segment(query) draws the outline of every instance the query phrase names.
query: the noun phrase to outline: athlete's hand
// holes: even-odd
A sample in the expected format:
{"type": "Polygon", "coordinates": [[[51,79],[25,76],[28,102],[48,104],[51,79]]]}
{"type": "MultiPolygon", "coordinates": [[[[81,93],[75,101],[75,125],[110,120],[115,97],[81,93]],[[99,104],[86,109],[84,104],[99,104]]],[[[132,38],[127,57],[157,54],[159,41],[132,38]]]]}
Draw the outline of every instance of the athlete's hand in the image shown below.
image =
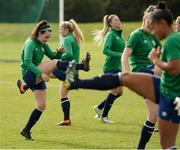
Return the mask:
{"type": "Polygon", "coordinates": [[[49,76],[47,74],[43,73],[42,72],[41,76],[44,81],[47,82],[49,81],[49,76]]]}
{"type": "Polygon", "coordinates": [[[56,50],[59,52],[65,52],[65,49],[63,48],[57,48],[56,50]]]}
{"type": "Polygon", "coordinates": [[[149,54],[148,57],[155,65],[155,61],[158,60],[161,54],[161,50],[160,47],[156,47],[158,48],[153,48],[149,54]]]}
{"type": "Polygon", "coordinates": [[[175,106],[176,105],[175,109],[178,113],[178,116],[180,116],[180,97],[176,97],[175,101],[174,102],[175,106]]]}

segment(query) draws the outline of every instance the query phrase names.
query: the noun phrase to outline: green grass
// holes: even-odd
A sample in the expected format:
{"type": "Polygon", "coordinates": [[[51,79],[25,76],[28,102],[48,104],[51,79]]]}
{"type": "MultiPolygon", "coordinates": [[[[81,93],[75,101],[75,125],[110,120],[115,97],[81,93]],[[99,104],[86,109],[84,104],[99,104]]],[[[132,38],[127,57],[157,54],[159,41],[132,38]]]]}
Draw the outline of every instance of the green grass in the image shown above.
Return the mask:
{"type": "MultiPolygon", "coordinates": [[[[35,140],[33,142],[25,140],[19,133],[24,126],[34,106],[34,99],[31,91],[29,90],[25,95],[20,95],[16,87],[16,81],[20,76],[20,63],[7,63],[1,62],[0,65],[0,148],[5,149],[9,148],[14,149],[24,149],[28,148],[33,149],[41,149],[50,148],[59,149],[57,148],[66,149],[64,148],[73,149],[103,149],[130,148],[135,149],[138,141],[142,125],[146,118],[146,111],[143,99],[127,89],[124,89],[124,94],[115,102],[109,116],[115,121],[115,124],[105,124],[98,120],[94,119],[93,106],[103,100],[107,95],[108,91],[104,92],[99,91],[81,90],[70,92],[69,96],[71,103],[71,114],[72,126],[66,127],[62,127],[56,126],[56,123],[62,119],[63,115],[60,106],[60,98],[58,93],[60,81],[56,80],[51,80],[47,85],[48,88],[47,93],[47,108],[37,124],[32,131],[32,135],[35,140]]],[[[0,59],[19,59],[20,54],[20,50],[25,39],[33,25],[31,24],[0,24],[0,59]]],[[[82,47],[81,59],[84,56],[86,51],[90,51],[92,56],[91,71],[88,73],[81,72],[80,75],[83,78],[88,78],[102,73],[103,56],[101,51],[101,47],[98,47],[92,42],[91,31],[96,28],[100,28],[101,24],[80,24],[85,34],[87,41],[82,47]]],[[[154,133],[147,147],[149,149],[160,148],[158,133],[154,133]]],[[[124,23],[123,27],[124,31],[125,37],[134,29],[141,25],[139,23],[124,23]]],[[[49,43],[52,48],[56,48],[58,44],[58,34],[55,32],[57,24],[52,24],[54,32],[53,38],[49,43]]],[[[180,135],[177,136],[177,146],[180,147],[180,135]]]]}

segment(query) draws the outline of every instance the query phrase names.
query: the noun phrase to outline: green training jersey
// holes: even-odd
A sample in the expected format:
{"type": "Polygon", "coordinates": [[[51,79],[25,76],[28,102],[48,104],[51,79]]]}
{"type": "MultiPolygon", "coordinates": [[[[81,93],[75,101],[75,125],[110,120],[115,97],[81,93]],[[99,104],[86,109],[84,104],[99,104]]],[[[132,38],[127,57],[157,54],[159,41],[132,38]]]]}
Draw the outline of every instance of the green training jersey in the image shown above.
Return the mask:
{"type": "Polygon", "coordinates": [[[61,47],[65,49],[65,52],[61,55],[60,59],[69,61],[74,60],[75,60],[76,63],[79,63],[80,52],[80,48],[73,34],[71,33],[70,33],[66,35],[63,40],[62,43],[61,47]]]}
{"type": "Polygon", "coordinates": [[[121,71],[122,70],[121,63],[121,56],[125,47],[125,40],[122,34],[122,30],[116,30],[112,28],[106,35],[105,38],[104,43],[103,54],[107,55],[106,56],[103,68],[104,73],[111,72],[121,71]]]}
{"type": "Polygon", "coordinates": [[[35,39],[27,39],[25,43],[24,44],[22,51],[21,58],[21,69],[22,77],[24,77],[24,76],[28,70],[32,71],[35,75],[40,76],[41,76],[41,72],[38,68],[37,66],[40,64],[45,54],[48,58],[53,59],[55,59],[60,57],[62,53],[58,52],[53,52],[49,47],[47,44],[42,44],[38,41],[35,39]]]}
{"type": "MultiPolygon", "coordinates": [[[[76,65],[78,62],[79,64],[80,52],[80,48],[77,42],[75,37],[72,33],[68,33],[64,38],[62,42],[61,47],[65,49],[65,52],[61,55],[60,59],[63,60],[69,61],[74,60],[75,60],[76,65]]],[[[76,70],[76,74],[80,73],[78,72],[80,71],[76,70]]]]}
{"type": "Polygon", "coordinates": [[[137,29],[131,33],[128,39],[126,47],[130,48],[132,51],[132,53],[129,59],[131,69],[133,72],[137,72],[142,68],[152,64],[151,60],[149,58],[148,60],[148,55],[152,48],[159,46],[161,47],[160,41],[152,34],[146,32],[142,29],[137,29]]]}
{"type": "MultiPolygon", "coordinates": [[[[176,96],[177,97],[180,97],[180,74],[176,75],[171,75],[164,71],[163,70],[161,77],[161,83],[160,88],[161,94],[162,94],[174,100],[176,96]]],[[[162,61],[167,62],[169,62],[173,60],[180,60],[180,32],[173,32],[167,37],[165,42],[164,44],[162,57],[162,61]]]]}

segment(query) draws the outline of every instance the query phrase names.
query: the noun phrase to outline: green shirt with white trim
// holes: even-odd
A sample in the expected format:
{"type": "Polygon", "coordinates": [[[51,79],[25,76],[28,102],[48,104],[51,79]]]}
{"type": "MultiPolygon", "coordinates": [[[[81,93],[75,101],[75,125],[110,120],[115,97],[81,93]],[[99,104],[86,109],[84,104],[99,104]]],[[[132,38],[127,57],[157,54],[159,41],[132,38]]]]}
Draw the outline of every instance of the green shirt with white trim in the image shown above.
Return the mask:
{"type": "MultiPolygon", "coordinates": [[[[160,88],[161,94],[162,94],[174,100],[176,97],[180,97],[180,74],[176,75],[172,75],[167,73],[168,72],[163,71],[161,77],[161,83],[160,88]]],[[[169,62],[175,60],[180,60],[180,32],[173,32],[167,37],[165,42],[164,44],[162,56],[162,61],[167,62],[169,62]]]]}
{"type": "Polygon", "coordinates": [[[121,71],[122,69],[121,62],[121,58],[123,51],[125,47],[125,40],[122,34],[122,30],[116,30],[112,28],[111,28],[109,32],[106,35],[104,41],[103,54],[107,55],[106,56],[103,68],[104,73],[109,72],[121,71]]]}
{"type": "Polygon", "coordinates": [[[32,71],[35,75],[40,76],[41,76],[42,73],[41,72],[37,66],[41,63],[44,56],[45,54],[48,58],[53,59],[58,59],[61,55],[63,53],[57,52],[53,52],[49,47],[47,44],[41,44],[38,40],[34,39],[27,39],[23,46],[21,56],[21,69],[22,77],[24,77],[24,76],[28,70],[32,71]]]}
{"type": "MultiPolygon", "coordinates": [[[[79,64],[80,52],[80,48],[74,35],[72,34],[74,33],[68,33],[64,38],[62,42],[61,47],[65,49],[65,52],[61,55],[60,59],[63,60],[70,61],[75,60],[76,65],[78,62],[79,64]]],[[[77,75],[79,72],[77,69],[76,71],[77,75]]]]}
{"type": "Polygon", "coordinates": [[[80,52],[80,48],[73,34],[72,33],[68,33],[64,38],[62,42],[61,47],[65,49],[65,52],[61,55],[60,59],[69,61],[74,60],[75,60],[76,63],[79,63],[80,52]]]}
{"type": "Polygon", "coordinates": [[[132,51],[132,53],[129,59],[131,70],[134,72],[138,72],[140,69],[152,64],[151,60],[148,57],[149,52],[155,47],[161,46],[161,44],[159,40],[153,34],[145,32],[144,30],[140,28],[141,29],[137,29],[131,33],[128,39],[126,47],[130,48],[132,51]]]}

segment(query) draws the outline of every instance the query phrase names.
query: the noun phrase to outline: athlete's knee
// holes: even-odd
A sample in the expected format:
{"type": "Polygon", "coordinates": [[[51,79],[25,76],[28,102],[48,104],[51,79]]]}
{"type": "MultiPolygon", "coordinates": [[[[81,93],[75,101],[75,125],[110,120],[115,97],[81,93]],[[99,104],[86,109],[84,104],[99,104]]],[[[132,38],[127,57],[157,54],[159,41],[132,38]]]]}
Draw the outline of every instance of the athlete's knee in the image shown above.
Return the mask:
{"type": "Polygon", "coordinates": [[[167,148],[167,141],[165,137],[161,136],[160,137],[160,143],[162,148],[165,149],[167,148]]]}
{"type": "Polygon", "coordinates": [[[123,91],[122,87],[119,87],[118,89],[118,93],[116,93],[120,96],[122,96],[123,92],[123,91]]]}
{"type": "Polygon", "coordinates": [[[119,88],[111,90],[111,93],[118,96],[119,98],[122,94],[123,93],[121,88],[119,88]]]}
{"type": "Polygon", "coordinates": [[[123,77],[126,77],[127,75],[127,77],[131,75],[133,73],[129,72],[125,72],[121,73],[122,78],[123,77]]]}
{"type": "Polygon", "coordinates": [[[164,132],[160,132],[160,143],[162,148],[165,149],[175,149],[176,148],[176,144],[174,143],[176,143],[175,138],[168,134],[169,133],[164,132]]]}
{"type": "Polygon", "coordinates": [[[157,121],[157,116],[156,111],[149,111],[148,109],[148,120],[153,123],[156,123],[157,121]]]}
{"type": "Polygon", "coordinates": [[[46,104],[45,104],[41,103],[43,104],[38,104],[37,107],[38,110],[43,111],[46,109],[46,104]]]}
{"type": "Polygon", "coordinates": [[[119,77],[121,78],[122,82],[123,83],[129,80],[130,77],[132,73],[130,72],[122,72],[124,73],[119,73],[119,77]]]}

